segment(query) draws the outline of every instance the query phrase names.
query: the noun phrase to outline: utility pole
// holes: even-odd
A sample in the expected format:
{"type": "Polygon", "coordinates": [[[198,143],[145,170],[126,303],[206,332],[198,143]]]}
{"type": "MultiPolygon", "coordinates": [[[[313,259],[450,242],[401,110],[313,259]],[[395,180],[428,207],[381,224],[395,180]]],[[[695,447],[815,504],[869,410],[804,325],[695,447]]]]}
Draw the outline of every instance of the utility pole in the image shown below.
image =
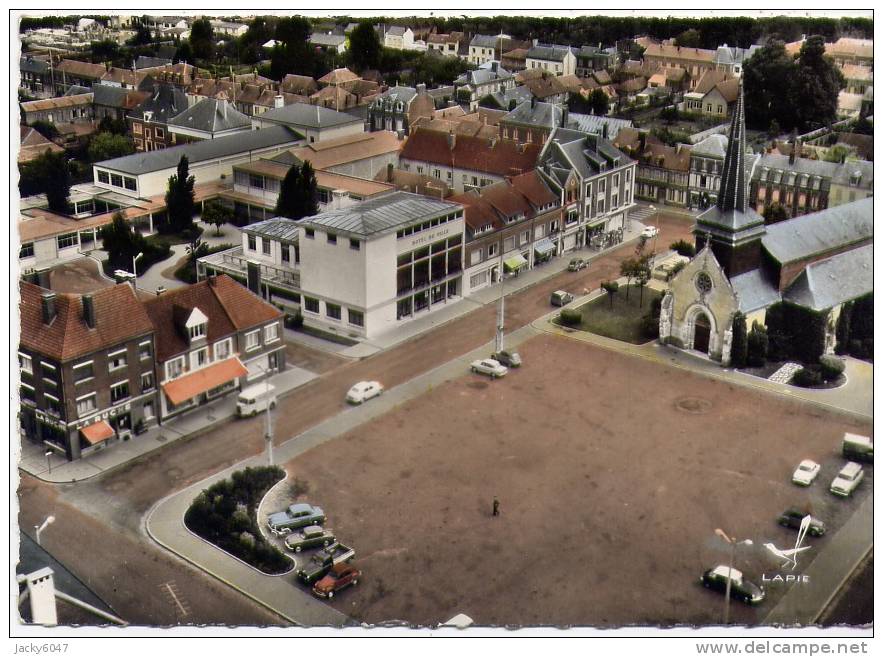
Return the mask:
{"type": "Polygon", "coordinates": [[[504,342],[504,306],[505,302],[504,289],[504,268],[503,253],[501,248],[500,261],[500,293],[498,314],[497,329],[495,340],[495,354],[503,350],[504,342]]]}
{"type": "Polygon", "coordinates": [[[265,438],[267,446],[268,463],[269,467],[274,465],[273,446],[273,433],[271,411],[271,401],[269,397],[270,388],[269,381],[269,370],[265,370],[266,401],[267,405],[266,410],[266,421],[265,438]]]}

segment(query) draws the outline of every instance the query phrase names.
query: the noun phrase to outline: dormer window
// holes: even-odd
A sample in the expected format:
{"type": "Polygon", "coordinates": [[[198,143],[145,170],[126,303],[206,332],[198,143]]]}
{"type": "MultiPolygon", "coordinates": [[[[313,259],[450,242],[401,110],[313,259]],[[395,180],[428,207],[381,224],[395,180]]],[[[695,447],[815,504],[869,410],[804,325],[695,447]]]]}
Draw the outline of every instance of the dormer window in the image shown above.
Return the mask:
{"type": "Polygon", "coordinates": [[[206,323],[202,323],[195,326],[189,327],[189,335],[191,340],[202,338],[206,336],[206,323]]]}

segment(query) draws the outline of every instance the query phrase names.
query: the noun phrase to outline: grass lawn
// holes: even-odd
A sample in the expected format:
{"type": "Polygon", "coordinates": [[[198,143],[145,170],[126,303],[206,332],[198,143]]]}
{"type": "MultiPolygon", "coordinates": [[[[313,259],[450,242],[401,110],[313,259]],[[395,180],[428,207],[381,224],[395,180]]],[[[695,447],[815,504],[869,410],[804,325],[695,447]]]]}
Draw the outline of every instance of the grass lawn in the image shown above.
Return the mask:
{"type": "Polygon", "coordinates": [[[653,299],[662,297],[662,292],[646,287],[643,292],[643,305],[639,306],[641,292],[637,285],[620,287],[614,298],[612,308],[607,294],[579,307],[582,314],[582,322],[579,328],[607,337],[636,344],[642,344],[648,341],[642,329],[641,320],[650,310],[653,299]],[[628,289],[628,300],[625,296],[628,289]]]}

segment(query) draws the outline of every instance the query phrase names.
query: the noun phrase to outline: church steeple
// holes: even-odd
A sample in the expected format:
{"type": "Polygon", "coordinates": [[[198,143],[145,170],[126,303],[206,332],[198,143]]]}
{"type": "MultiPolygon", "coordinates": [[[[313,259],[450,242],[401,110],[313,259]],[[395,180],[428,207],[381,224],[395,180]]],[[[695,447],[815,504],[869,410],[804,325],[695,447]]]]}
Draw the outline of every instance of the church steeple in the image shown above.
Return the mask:
{"type": "Polygon", "coordinates": [[[732,277],[757,268],[760,262],[760,239],[765,233],[764,218],[750,207],[748,196],[748,172],[746,168],[746,148],[744,93],[740,80],[738,96],[733,108],[726,152],[717,203],[699,216],[694,229],[697,250],[701,249],[710,239],[712,251],[728,276],[732,277]]]}

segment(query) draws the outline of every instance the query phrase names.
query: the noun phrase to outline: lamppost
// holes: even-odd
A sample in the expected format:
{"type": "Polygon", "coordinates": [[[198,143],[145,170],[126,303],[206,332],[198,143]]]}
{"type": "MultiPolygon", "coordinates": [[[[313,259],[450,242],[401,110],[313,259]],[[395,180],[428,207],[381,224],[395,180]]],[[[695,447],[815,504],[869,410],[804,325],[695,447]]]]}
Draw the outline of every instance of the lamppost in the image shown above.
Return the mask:
{"type": "Polygon", "coordinates": [[[133,287],[137,289],[137,279],[136,266],[136,262],[143,254],[143,252],[139,252],[137,255],[132,258],[132,263],[133,287]]]}
{"type": "Polygon", "coordinates": [[[655,264],[657,242],[658,238],[659,228],[659,214],[658,210],[655,205],[650,204],[649,208],[653,213],[655,217],[655,222],[656,232],[654,235],[654,240],[653,244],[652,253],[653,259],[655,264]]]}
{"type": "Polygon", "coordinates": [[[266,404],[266,410],[265,437],[268,463],[269,467],[274,465],[273,442],[273,429],[271,413],[270,385],[269,380],[269,370],[261,365],[257,364],[255,365],[264,375],[265,394],[266,404]]]}
{"type": "Polygon", "coordinates": [[[495,338],[495,355],[503,350],[504,336],[504,268],[505,264],[503,258],[503,253],[501,248],[500,259],[500,294],[498,314],[497,330],[495,338]]]}
{"type": "Polygon", "coordinates": [[[50,450],[46,450],[45,453],[47,460],[48,473],[51,474],[51,460],[50,458],[54,451],[50,450]]]}
{"type": "Polygon", "coordinates": [[[35,525],[36,535],[36,541],[39,546],[41,544],[40,537],[42,532],[48,525],[52,524],[55,520],[55,515],[49,515],[44,521],[41,525],[35,525]]]}
{"type": "Polygon", "coordinates": [[[715,534],[725,540],[731,546],[730,555],[730,559],[725,592],[725,600],[723,624],[728,626],[729,620],[730,597],[732,578],[732,573],[735,557],[736,547],[741,545],[750,546],[754,544],[749,538],[741,541],[737,541],[733,538],[728,537],[726,533],[721,528],[716,528],[715,534]]]}

